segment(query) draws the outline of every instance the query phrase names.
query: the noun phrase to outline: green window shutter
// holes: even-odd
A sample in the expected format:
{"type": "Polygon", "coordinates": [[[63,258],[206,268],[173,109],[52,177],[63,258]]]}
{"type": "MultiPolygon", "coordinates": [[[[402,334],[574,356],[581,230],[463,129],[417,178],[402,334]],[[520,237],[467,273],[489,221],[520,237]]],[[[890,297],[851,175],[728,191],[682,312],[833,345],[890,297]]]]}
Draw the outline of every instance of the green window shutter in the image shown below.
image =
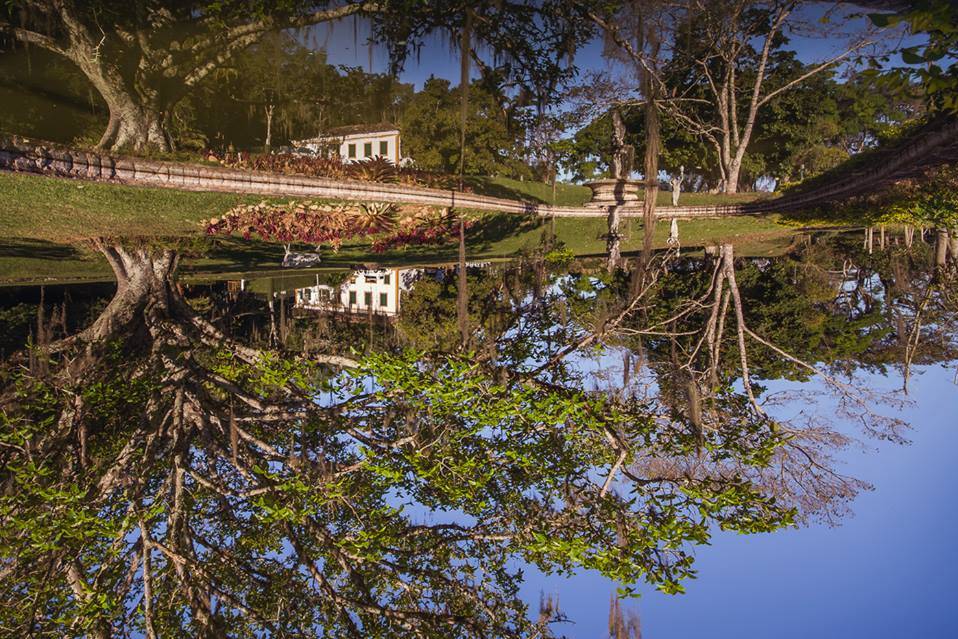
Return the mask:
{"type": "Polygon", "coordinates": [[[349,305],[351,306],[356,304],[357,299],[356,292],[354,291],[350,291],[349,294],[349,305]]]}
{"type": "Polygon", "coordinates": [[[382,307],[388,306],[388,294],[386,293],[381,293],[379,302],[382,307]]]}
{"type": "Polygon", "coordinates": [[[379,146],[379,154],[384,157],[388,157],[388,141],[380,141],[379,146]]]}
{"type": "Polygon", "coordinates": [[[352,159],[356,157],[356,144],[348,144],[347,148],[347,152],[348,158],[352,159]]]}
{"type": "Polygon", "coordinates": [[[372,142],[366,142],[364,145],[364,158],[368,158],[372,156],[372,142]]]}
{"type": "Polygon", "coordinates": [[[368,291],[364,293],[364,303],[366,307],[370,307],[372,304],[372,293],[368,291]]]}
{"type": "Polygon", "coordinates": [[[389,273],[384,274],[383,282],[385,285],[389,285],[391,281],[391,274],[389,273]]]}

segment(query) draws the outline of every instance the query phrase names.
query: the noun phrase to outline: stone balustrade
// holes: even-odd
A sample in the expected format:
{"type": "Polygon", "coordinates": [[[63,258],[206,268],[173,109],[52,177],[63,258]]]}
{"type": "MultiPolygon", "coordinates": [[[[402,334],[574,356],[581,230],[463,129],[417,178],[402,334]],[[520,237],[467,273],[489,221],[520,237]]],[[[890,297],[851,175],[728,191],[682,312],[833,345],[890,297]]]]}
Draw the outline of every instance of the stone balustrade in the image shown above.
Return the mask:
{"type": "MultiPolygon", "coordinates": [[[[357,201],[379,201],[525,214],[534,214],[545,217],[606,217],[609,209],[602,206],[555,206],[533,202],[491,197],[463,192],[393,184],[290,175],[195,164],[112,155],[103,152],[76,150],[14,136],[0,136],[0,169],[114,183],[196,191],[226,192],[277,197],[289,197],[357,201]]],[[[702,218],[760,214],[777,208],[770,201],[744,204],[703,206],[655,207],[659,218],[702,218]]],[[[642,216],[641,202],[623,205],[621,212],[624,217],[642,216]]]]}

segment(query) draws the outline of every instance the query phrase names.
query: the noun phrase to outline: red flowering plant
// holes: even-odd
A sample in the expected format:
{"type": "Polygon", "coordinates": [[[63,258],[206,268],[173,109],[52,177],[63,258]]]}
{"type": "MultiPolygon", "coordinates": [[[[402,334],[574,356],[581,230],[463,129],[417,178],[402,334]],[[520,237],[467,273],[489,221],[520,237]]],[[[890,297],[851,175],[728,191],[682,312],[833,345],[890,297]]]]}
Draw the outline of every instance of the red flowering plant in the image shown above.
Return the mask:
{"type": "MultiPolygon", "coordinates": [[[[284,174],[291,174],[340,180],[348,179],[369,182],[392,183],[446,190],[458,190],[458,182],[455,176],[408,166],[397,166],[387,159],[379,156],[345,163],[341,158],[287,153],[276,153],[252,155],[247,152],[217,154],[211,151],[206,158],[227,167],[284,174]]],[[[466,192],[474,191],[469,185],[463,185],[462,190],[466,192]]]]}
{"type": "MultiPolygon", "coordinates": [[[[449,209],[444,209],[438,214],[428,214],[405,219],[393,233],[379,238],[372,245],[372,251],[376,253],[383,253],[391,249],[399,247],[421,245],[442,245],[458,235],[460,218],[449,209]]],[[[472,221],[464,219],[463,224],[464,230],[472,227],[472,221]]]]}
{"type": "Polygon", "coordinates": [[[332,205],[308,201],[292,201],[281,204],[261,203],[252,205],[240,205],[204,223],[206,235],[240,235],[247,240],[255,236],[265,241],[281,242],[288,257],[293,243],[315,244],[318,251],[322,245],[330,245],[336,252],[344,241],[355,238],[371,238],[373,251],[379,253],[399,246],[443,243],[456,233],[458,218],[446,208],[441,214],[430,213],[415,215],[399,221],[399,206],[391,203],[372,203],[332,205]]]}

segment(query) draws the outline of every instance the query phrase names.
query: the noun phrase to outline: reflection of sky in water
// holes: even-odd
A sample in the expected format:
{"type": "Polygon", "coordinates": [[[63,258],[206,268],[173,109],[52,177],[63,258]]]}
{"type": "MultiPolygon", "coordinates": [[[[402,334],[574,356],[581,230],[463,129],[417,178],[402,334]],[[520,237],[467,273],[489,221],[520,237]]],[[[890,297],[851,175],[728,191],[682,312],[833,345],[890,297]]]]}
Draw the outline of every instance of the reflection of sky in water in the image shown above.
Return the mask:
{"type": "MultiPolygon", "coordinates": [[[[900,418],[914,427],[904,435],[913,443],[903,446],[867,439],[846,419],[835,417],[840,430],[860,440],[837,456],[843,465],[837,471],[871,482],[876,490],[863,492],[851,504],[852,511],[836,529],[815,522],[806,527],[764,535],[739,535],[715,530],[711,547],[702,547],[695,553],[699,579],[686,582],[687,594],[671,597],[640,584],[641,599],[627,600],[625,606],[639,612],[645,637],[658,639],[704,636],[715,637],[949,637],[958,634],[958,622],[948,612],[948,603],[958,590],[951,582],[950,569],[958,565],[958,552],[950,542],[958,517],[954,496],[958,483],[946,455],[958,445],[958,434],[955,430],[958,401],[954,367],[931,366],[916,371],[908,398],[901,395],[901,371],[892,367],[887,376],[859,371],[855,380],[887,399],[890,406],[905,400],[901,411],[882,404],[873,407],[879,413],[900,418]]],[[[534,615],[541,593],[558,596],[560,607],[571,623],[554,625],[557,634],[583,639],[606,636],[609,600],[617,585],[594,572],[584,572],[573,578],[544,575],[526,564],[513,563],[526,573],[523,595],[534,615]]],[[[834,395],[817,383],[801,384],[763,381],[769,392],[801,390],[802,394],[770,409],[780,417],[795,417],[804,412],[828,419],[838,412],[834,395]]],[[[586,375],[586,388],[618,389],[622,382],[622,350],[613,347],[571,356],[567,361],[586,375]]],[[[419,523],[466,522],[470,519],[455,511],[437,512],[406,504],[404,511],[419,523]]],[[[634,373],[631,384],[654,383],[654,378],[634,373]]],[[[361,382],[363,393],[375,390],[368,377],[361,382]]],[[[391,503],[397,507],[409,499],[396,494],[391,503]]],[[[561,295],[555,282],[547,288],[548,294],[561,295]]],[[[883,298],[881,288],[873,281],[873,295],[883,298]]],[[[847,292],[852,284],[847,281],[841,288],[847,292]]],[[[527,362],[531,369],[542,362],[527,362]]]]}
{"type": "MultiPolygon", "coordinates": [[[[889,400],[888,405],[875,406],[875,411],[897,417],[914,426],[904,434],[914,442],[908,447],[868,440],[839,454],[841,472],[873,483],[877,490],[863,493],[851,505],[853,512],[836,530],[819,525],[767,535],[740,536],[716,531],[712,546],[697,549],[696,567],[700,579],[685,582],[688,594],[670,597],[639,584],[642,599],[625,602],[625,608],[639,612],[646,638],[719,637],[958,637],[958,621],[953,621],[948,604],[958,589],[951,584],[950,569],[958,564],[958,553],[950,543],[957,519],[953,495],[957,483],[947,457],[958,442],[953,430],[958,406],[958,387],[954,386],[955,361],[949,367],[931,366],[915,371],[907,404],[900,412],[888,408],[901,400],[901,370],[891,364],[886,376],[858,369],[855,381],[889,400]]],[[[522,594],[534,616],[541,593],[555,596],[571,623],[555,625],[555,632],[573,638],[591,639],[607,636],[608,602],[617,585],[593,572],[567,578],[543,575],[530,567],[512,563],[526,574],[522,594]]],[[[820,383],[761,382],[772,392],[800,389],[806,393],[775,406],[771,413],[784,419],[805,412],[836,423],[839,430],[860,438],[850,422],[839,417],[837,402],[820,383]]],[[[619,390],[623,377],[623,350],[612,345],[606,349],[589,348],[569,357],[566,363],[583,374],[582,388],[619,390]]],[[[541,365],[545,344],[555,345],[563,333],[561,326],[538,324],[536,300],[527,295],[520,304],[528,308],[502,340],[531,340],[538,347],[524,363],[531,370],[541,365]]],[[[433,512],[414,502],[414,491],[391,490],[386,501],[420,524],[475,523],[454,508],[433,512]]],[[[320,407],[343,403],[353,392],[363,394],[380,390],[371,377],[361,375],[348,384],[349,374],[341,373],[313,399],[320,407]]],[[[544,287],[543,306],[564,318],[551,304],[565,292],[591,298],[595,292],[560,287],[571,282],[565,275],[544,287]]],[[[635,371],[639,357],[632,358],[631,382],[637,391],[656,379],[635,371]]],[[[581,337],[583,327],[572,318],[567,337],[581,337]]],[[[279,551],[268,555],[277,560],[293,553],[285,541],[279,551]]],[[[871,280],[873,298],[885,299],[878,281],[871,280]]]]}
{"type": "MultiPolygon", "coordinates": [[[[953,542],[958,519],[958,476],[954,471],[953,452],[958,446],[958,387],[954,386],[955,368],[924,367],[900,416],[915,426],[907,435],[913,443],[903,446],[867,440],[865,450],[853,447],[841,454],[845,472],[873,483],[876,490],[860,494],[852,505],[853,512],[836,529],[819,525],[765,535],[745,535],[717,532],[710,546],[697,550],[698,579],[686,583],[686,595],[667,596],[642,585],[643,597],[626,603],[640,612],[644,636],[651,639],[678,639],[688,637],[806,639],[810,637],[876,638],[893,637],[958,637],[958,618],[953,613],[953,601],[958,592],[952,572],[958,565],[958,549],[953,542]]],[[[535,605],[541,592],[558,594],[561,608],[575,623],[556,628],[569,637],[585,639],[606,636],[609,599],[615,584],[593,573],[567,579],[528,572],[524,590],[525,599],[535,605]]],[[[864,376],[877,388],[897,390],[901,378],[894,374],[888,378],[875,375],[864,376]]],[[[779,409],[797,411],[807,406],[792,405],[779,409]]],[[[824,400],[820,410],[830,409],[824,400]]]]}

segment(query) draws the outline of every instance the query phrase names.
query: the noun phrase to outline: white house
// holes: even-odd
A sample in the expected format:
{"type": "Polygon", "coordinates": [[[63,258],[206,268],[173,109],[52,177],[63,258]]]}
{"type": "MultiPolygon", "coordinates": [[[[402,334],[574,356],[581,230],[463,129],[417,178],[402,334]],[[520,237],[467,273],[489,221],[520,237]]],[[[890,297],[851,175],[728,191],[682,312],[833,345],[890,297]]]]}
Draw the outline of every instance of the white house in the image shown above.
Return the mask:
{"type": "Polygon", "coordinates": [[[400,132],[397,126],[387,123],[373,125],[355,125],[332,128],[323,135],[314,138],[293,142],[298,146],[308,149],[314,152],[336,154],[345,162],[353,162],[378,156],[383,157],[398,165],[401,158],[400,132]]]}
{"type": "Polygon", "coordinates": [[[388,316],[398,316],[401,306],[401,297],[404,292],[408,292],[419,273],[419,269],[394,269],[357,270],[348,282],[338,287],[320,284],[295,290],[295,307],[308,310],[337,312],[351,314],[378,314],[388,316]]]}

